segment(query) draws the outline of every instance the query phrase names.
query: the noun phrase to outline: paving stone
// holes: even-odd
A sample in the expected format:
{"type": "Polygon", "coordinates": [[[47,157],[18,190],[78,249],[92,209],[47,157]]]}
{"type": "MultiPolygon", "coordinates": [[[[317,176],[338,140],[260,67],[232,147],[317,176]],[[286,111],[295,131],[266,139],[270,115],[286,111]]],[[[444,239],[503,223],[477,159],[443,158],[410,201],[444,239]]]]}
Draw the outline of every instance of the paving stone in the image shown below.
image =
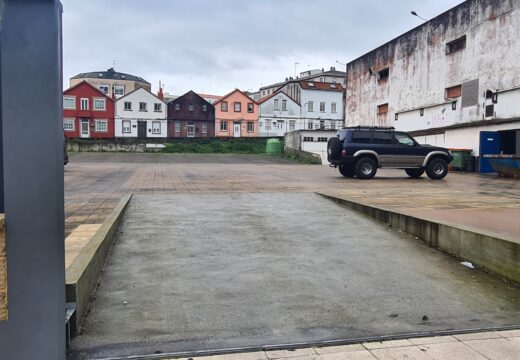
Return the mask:
{"type": "Polygon", "coordinates": [[[366,350],[358,350],[356,351],[350,351],[324,354],[320,355],[322,360],[375,360],[376,358],[370,351],[366,350]]]}
{"type": "Polygon", "coordinates": [[[314,349],[317,353],[321,355],[324,354],[339,353],[357,351],[361,351],[366,349],[360,344],[352,344],[350,345],[333,346],[315,347],[314,349]]]}
{"type": "Polygon", "coordinates": [[[380,349],[369,350],[377,359],[382,360],[399,360],[403,359],[410,360],[432,360],[425,352],[414,346],[408,346],[404,347],[395,347],[380,349]]]}
{"type": "Polygon", "coordinates": [[[478,340],[464,341],[464,343],[470,347],[483,355],[488,358],[492,360],[520,360],[520,353],[518,343],[513,342],[503,338],[493,339],[478,340]]]}
{"type": "Polygon", "coordinates": [[[518,330],[513,330],[497,331],[497,334],[501,336],[502,337],[507,338],[520,337],[520,329],[518,330]]]}
{"type": "Polygon", "coordinates": [[[449,342],[447,343],[439,343],[422,345],[418,346],[419,349],[426,350],[425,353],[429,356],[434,359],[443,360],[447,359],[454,360],[486,360],[486,358],[479,353],[468,346],[461,342],[449,342]]]}
{"type": "Polygon", "coordinates": [[[363,345],[366,349],[370,350],[375,349],[401,347],[414,345],[408,340],[404,339],[402,340],[392,340],[380,342],[369,342],[363,343],[363,345]]]}
{"type": "Polygon", "coordinates": [[[267,360],[266,352],[260,351],[258,352],[250,352],[230,354],[217,355],[213,356],[201,357],[196,357],[192,359],[197,360],[267,360]]]}
{"type": "Polygon", "coordinates": [[[461,341],[476,340],[485,339],[489,339],[500,338],[501,336],[496,332],[480,332],[476,333],[472,333],[453,335],[456,339],[457,339],[461,341]]]}
{"type": "Polygon", "coordinates": [[[288,358],[294,358],[304,356],[315,356],[317,355],[316,351],[312,348],[301,348],[303,349],[287,350],[275,350],[267,351],[265,352],[267,356],[269,359],[288,358]]]}
{"type": "Polygon", "coordinates": [[[438,336],[434,337],[427,337],[415,338],[409,339],[410,342],[415,345],[429,344],[444,343],[455,342],[459,341],[455,338],[451,336],[438,336]]]}

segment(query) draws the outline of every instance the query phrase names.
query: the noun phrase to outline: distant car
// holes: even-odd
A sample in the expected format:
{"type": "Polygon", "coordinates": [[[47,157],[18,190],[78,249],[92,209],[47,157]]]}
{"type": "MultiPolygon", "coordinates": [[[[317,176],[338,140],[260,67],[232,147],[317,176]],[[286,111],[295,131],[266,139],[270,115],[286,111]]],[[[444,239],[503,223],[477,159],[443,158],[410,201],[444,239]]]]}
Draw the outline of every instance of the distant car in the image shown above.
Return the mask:
{"type": "Polygon", "coordinates": [[[439,180],[444,178],[448,171],[448,164],[454,159],[449,150],[445,148],[418,144],[408,133],[396,131],[392,128],[370,127],[353,127],[340,129],[335,136],[328,141],[328,160],[332,167],[337,167],[344,177],[357,177],[361,179],[370,179],[374,177],[378,168],[393,168],[404,169],[407,175],[415,179],[421,177],[425,171],[431,179],[439,180]]]}

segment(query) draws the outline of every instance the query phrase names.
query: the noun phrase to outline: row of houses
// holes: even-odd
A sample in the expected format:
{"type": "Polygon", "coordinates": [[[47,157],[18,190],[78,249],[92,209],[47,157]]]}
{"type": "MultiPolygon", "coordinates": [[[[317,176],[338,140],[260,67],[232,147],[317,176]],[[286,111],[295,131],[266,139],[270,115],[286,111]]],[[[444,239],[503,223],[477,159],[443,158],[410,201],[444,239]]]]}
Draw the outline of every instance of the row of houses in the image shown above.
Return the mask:
{"type": "Polygon", "coordinates": [[[254,100],[249,93],[236,89],[223,96],[200,94],[190,91],[181,96],[172,98],[165,97],[161,87],[156,95],[152,93],[150,84],[141,78],[109,69],[105,72],[84,73],[71,78],[71,88],[64,91],[63,100],[64,115],[63,126],[66,138],[193,138],[216,137],[258,137],[281,136],[290,131],[304,129],[338,129],[343,125],[344,113],[344,88],[341,83],[296,79],[289,79],[278,88],[267,96],[254,100]]]}

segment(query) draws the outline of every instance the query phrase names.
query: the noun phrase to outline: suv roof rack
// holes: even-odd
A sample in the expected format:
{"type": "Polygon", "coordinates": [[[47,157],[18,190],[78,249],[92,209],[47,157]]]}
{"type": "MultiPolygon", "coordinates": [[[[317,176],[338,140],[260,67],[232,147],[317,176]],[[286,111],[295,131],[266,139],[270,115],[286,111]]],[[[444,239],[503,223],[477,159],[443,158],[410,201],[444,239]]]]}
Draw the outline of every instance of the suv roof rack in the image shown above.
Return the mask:
{"type": "Polygon", "coordinates": [[[395,129],[395,127],[387,127],[369,126],[354,126],[352,127],[343,127],[342,129],[361,130],[370,130],[375,131],[379,130],[384,131],[394,131],[395,129]]]}

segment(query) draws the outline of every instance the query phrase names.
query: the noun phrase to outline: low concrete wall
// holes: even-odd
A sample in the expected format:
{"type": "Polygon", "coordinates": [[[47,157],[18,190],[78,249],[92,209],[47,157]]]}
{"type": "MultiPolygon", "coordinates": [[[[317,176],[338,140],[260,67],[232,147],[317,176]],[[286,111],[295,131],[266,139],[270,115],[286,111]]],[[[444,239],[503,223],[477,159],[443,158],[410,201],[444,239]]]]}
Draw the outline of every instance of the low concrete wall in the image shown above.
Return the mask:
{"type": "Polygon", "coordinates": [[[0,321],[8,321],[8,299],[7,274],[7,258],[5,238],[4,215],[0,213],[0,321]]]}
{"type": "Polygon", "coordinates": [[[319,193],[318,194],[339,204],[360,212],[403,231],[416,236],[431,245],[449,254],[465,260],[496,274],[520,284],[520,244],[512,239],[505,239],[453,226],[411,216],[359,203],[325,194],[319,193]]]}
{"type": "Polygon", "coordinates": [[[75,321],[71,327],[74,333],[80,333],[81,325],[86,315],[91,298],[97,286],[98,280],[103,268],[117,230],[124,212],[131,198],[130,194],[123,197],[117,206],[106,219],[98,231],[81,251],[73,262],[66,270],[66,302],[76,304],[76,312],[75,321]]]}
{"type": "Polygon", "coordinates": [[[289,157],[293,158],[299,161],[311,164],[322,164],[322,160],[320,156],[316,154],[288,147],[284,147],[284,154],[289,157]]]}

